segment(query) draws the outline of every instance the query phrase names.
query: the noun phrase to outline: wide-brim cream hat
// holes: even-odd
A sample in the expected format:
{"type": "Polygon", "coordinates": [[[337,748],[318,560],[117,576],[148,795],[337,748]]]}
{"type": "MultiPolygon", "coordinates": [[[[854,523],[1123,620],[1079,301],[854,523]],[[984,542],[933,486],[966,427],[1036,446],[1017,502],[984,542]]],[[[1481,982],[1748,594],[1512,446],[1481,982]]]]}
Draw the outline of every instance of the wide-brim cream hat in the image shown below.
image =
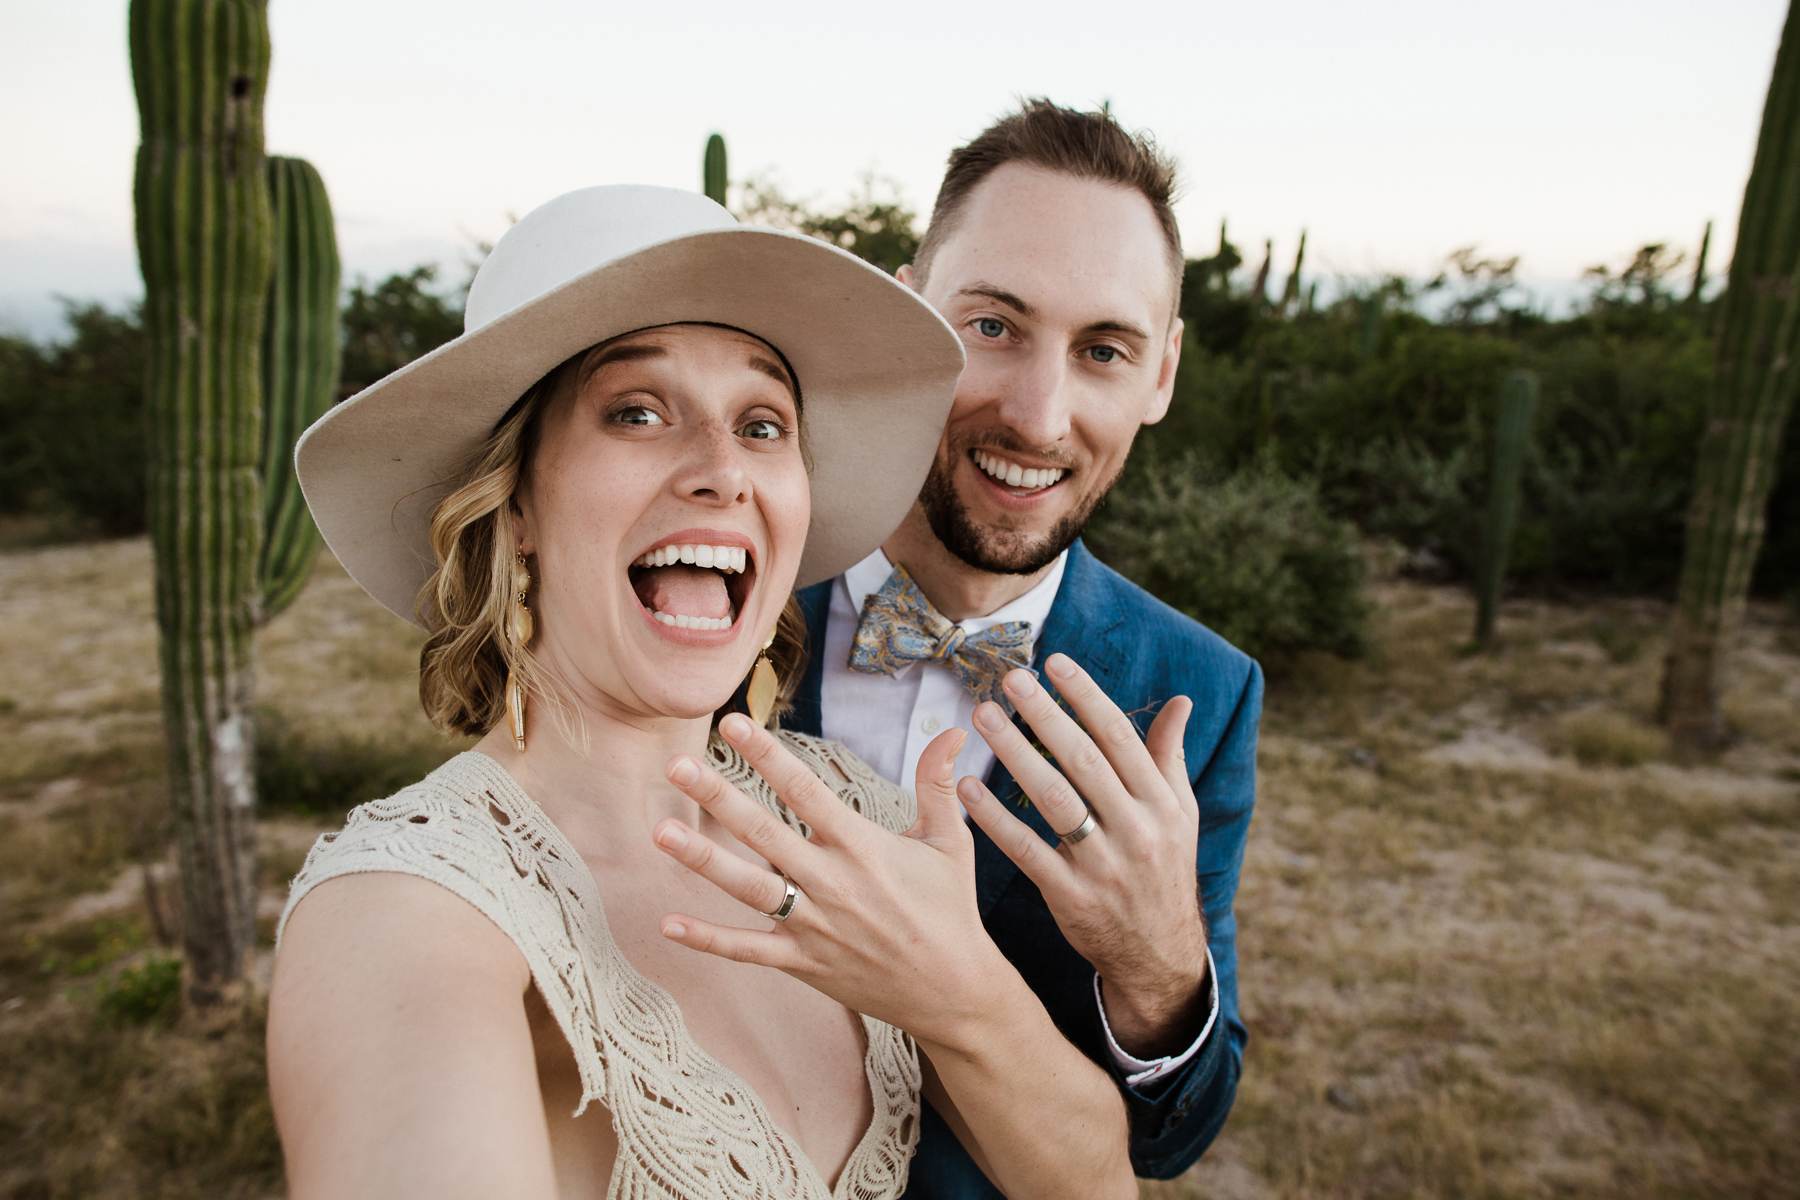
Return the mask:
{"type": "Polygon", "coordinates": [[[833,577],[868,554],[898,526],[921,487],[940,440],[964,358],[960,340],[933,309],[893,277],[841,250],[800,234],[742,226],[725,209],[697,193],[650,186],[602,186],[571,192],[548,202],[509,228],[481,266],[468,293],[464,333],[336,406],[304,433],[296,447],[297,480],[326,543],[351,576],[388,610],[417,623],[416,596],[436,566],[429,542],[429,519],[438,502],[458,485],[473,453],[522,394],[563,361],[586,348],[638,329],[700,321],[734,327],[766,340],[788,360],[799,383],[811,470],[812,519],[796,586],[833,577]]]}

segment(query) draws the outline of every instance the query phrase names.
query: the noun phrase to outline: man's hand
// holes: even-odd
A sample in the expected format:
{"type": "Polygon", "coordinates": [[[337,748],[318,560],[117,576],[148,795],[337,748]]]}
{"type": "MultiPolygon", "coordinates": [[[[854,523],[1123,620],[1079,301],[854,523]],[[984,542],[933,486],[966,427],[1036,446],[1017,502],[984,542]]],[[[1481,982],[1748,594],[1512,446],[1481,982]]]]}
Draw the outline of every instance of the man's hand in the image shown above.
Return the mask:
{"type": "Polygon", "coordinates": [[[954,761],[966,735],[949,730],[928,744],[919,761],[918,822],[904,835],[895,835],[854,812],[767,731],[736,714],[720,721],[720,731],[812,833],[806,839],[708,768],[685,757],[672,762],[668,778],[770,867],[750,863],[675,819],[660,821],[652,833],[659,849],[762,916],[774,913],[786,897],[786,875],[801,891],[787,920],[765,929],[734,928],[676,914],[663,919],[663,934],[688,947],[725,958],[778,968],[845,1005],[907,1030],[921,1042],[961,1048],[977,1031],[1004,980],[1012,979],[1023,996],[1029,995],[981,925],[974,885],[972,837],[961,818],[952,781],[954,761]]]}
{"type": "Polygon", "coordinates": [[[961,780],[957,792],[972,818],[1038,887],[1064,936],[1100,972],[1107,1019],[1122,1049],[1145,1059],[1179,1051],[1197,1034],[1205,1018],[1208,993],[1206,935],[1195,870],[1199,815],[1183,755],[1182,734],[1193,703],[1181,696],[1164,705],[1142,740],[1132,722],[1069,657],[1056,653],[1044,665],[1075,718],[1056,704],[1028,671],[1014,670],[1003,681],[1010,700],[1061,769],[1051,765],[991,701],[976,709],[975,726],[1052,829],[1065,838],[1091,813],[1098,826],[1090,835],[1053,849],[972,776],[961,780]]]}

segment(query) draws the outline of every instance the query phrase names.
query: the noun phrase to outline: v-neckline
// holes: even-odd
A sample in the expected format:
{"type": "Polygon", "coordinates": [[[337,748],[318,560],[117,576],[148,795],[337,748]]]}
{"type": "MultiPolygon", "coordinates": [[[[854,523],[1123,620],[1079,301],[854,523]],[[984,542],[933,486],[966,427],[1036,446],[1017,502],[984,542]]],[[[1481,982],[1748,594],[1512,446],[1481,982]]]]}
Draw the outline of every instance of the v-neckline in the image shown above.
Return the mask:
{"type": "Polygon", "coordinates": [[[623,952],[612,933],[599,884],[587,862],[549,816],[499,760],[477,749],[462,752],[483,758],[505,784],[512,799],[539,820],[550,847],[569,864],[579,890],[574,898],[590,910],[605,940],[601,950],[615,960],[623,974],[657,998],[667,1000],[678,1024],[675,1035],[685,1041],[701,1068],[717,1073],[727,1086],[736,1087],[822,1191],[833,1200],[844,1200],[839,1189],[848,1177],[850,1168],[862,1160],[871,1142],[885,1132],[883,1096],[877,1069],[876,1022],[865,1014],[856,1013],[864,1035],[863,1072],[871,1109],[869,1122],[830,1184],[800,1142],[797,1134],[777,1122],[758,1092],[740,1075],[721,1061],[690,1031],[683,1008],[667,989],[641,972],[623,952]]]}

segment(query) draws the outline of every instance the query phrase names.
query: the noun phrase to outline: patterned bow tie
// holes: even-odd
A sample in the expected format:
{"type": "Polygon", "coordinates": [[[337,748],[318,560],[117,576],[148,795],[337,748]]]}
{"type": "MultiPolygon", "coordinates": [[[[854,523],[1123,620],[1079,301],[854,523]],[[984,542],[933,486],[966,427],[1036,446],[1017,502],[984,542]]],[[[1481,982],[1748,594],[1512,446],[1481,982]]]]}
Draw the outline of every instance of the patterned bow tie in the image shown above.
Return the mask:
{"type": "Polygon", "coordinates": [[[897,566],[880,590],[866,598],[854,637],[849,667],[863,673],[893,675],[914,661],[942,661],[978,702],[988,698],[1005,705],[1000,683],[1007,670],[1030,665],[1031,623],[1010,621],[971,635],[934,609],[904,568],[897,566]]]}

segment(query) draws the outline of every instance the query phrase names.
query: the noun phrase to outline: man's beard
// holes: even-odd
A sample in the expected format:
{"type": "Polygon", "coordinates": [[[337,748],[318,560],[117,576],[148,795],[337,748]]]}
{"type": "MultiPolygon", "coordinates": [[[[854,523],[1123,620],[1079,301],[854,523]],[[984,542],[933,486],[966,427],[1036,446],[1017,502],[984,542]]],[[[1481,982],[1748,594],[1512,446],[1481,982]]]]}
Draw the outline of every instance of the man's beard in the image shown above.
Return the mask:
{"type": "Polygon", "coordinates": [[[959,448],[952,456],[936,458],[919,496],[920,505],[935,536],[957,559],[978,570],[999,574],[1033,574],[1048,566],[1079,537],[1097,507],[1120,477],[1117,473],[1042,536],[984,527],[975,521],[955,489],[954,475],[958,461],[968,456],[968,448],[959,448]]]}

